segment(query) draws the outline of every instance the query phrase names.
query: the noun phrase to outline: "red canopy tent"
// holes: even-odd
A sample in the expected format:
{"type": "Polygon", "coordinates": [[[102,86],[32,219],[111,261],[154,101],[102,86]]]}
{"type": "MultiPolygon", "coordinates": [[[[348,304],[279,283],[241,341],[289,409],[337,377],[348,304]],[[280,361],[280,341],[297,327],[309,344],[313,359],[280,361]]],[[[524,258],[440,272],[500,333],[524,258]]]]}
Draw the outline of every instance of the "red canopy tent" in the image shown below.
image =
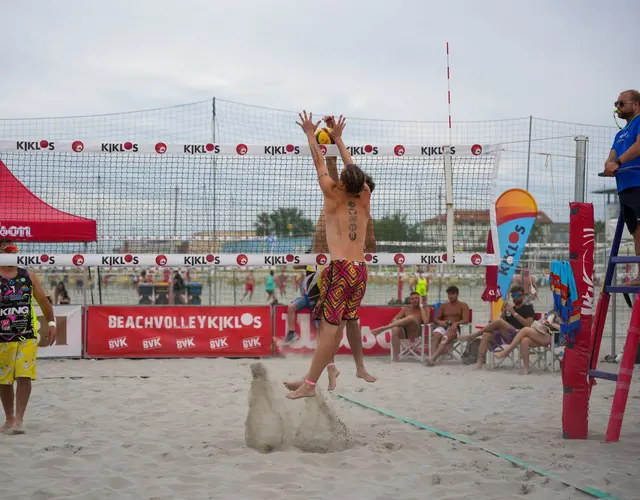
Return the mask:
{"type": "Polygon", "coordinates": [[[67,213],[52,207],[40,199],[18,180],[2,161],[0,161],[0,237],[8,237],[16,241],[65,243],[70,242],[92,242],[97,240],[97,234],[96,221],[67,213]]]}

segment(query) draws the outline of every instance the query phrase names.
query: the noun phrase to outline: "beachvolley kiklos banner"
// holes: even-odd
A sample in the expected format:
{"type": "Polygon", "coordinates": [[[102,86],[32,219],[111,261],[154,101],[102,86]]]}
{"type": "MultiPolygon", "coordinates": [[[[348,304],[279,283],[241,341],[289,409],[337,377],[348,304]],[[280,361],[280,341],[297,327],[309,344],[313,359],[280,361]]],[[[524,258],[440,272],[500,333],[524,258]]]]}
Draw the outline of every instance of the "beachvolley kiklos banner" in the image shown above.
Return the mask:
{"type": "Polygon", "coordinates": [[[506,191],[499,196],[495,203],[496,219],[496,229],[499,243],[498,282],[498,286],[502,298],[492,304],[492,318],[497,318],[500,314],[504,299],[507,295],[516,269],[534,225],[538,212],[537,203],[530,193],[522,189],[515,188],[506,191]]]}
{"type": "Polygon", "coordinates": [[[88,357],[133,357],[137,358],[186,357],[213,357],[222,356],[259,357],[273,355],[271,308],[266,306],[94,306],[88,306],[86,352],[88,357]]]}
{"type": "MultiPolygon", "coordinates": [[[[317,328],[311,318],[310,311],[306,309],[299,311],[296,315],[295,331],[299,334],[300,338],[288,346],[282,346],[282,341],[286,335],[287,327],[286,323],[287,311],[287,306],[275,306],[275,351],[284,354],[312,354],[315,350],[317,342],[317,328]]],[[[390,331],[383,332],[377,337],[371,334],[371,330],[390,323],[403,306],[362,306],[359,311],[363,350],[364,355],[389,355],[391,347],[390,340],[390,331]]],[[[337,354],[351,354],[352,352],[344,330],[337,354]]]]}

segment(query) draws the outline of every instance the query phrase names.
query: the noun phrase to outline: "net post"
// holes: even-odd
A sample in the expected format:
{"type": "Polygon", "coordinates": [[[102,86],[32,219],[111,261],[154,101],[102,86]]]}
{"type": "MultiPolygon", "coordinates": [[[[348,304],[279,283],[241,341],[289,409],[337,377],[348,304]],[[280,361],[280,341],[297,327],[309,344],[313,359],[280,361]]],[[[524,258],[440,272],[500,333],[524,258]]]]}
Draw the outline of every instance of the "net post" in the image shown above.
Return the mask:
{"type": "Polygon", "coordinates": [[[446,214],[446,242],[447,262],[453,263],[453,257],[454,253],[453,242],[454,217],[453,194],[453,182],[452,159],[450,148],[450,146],[446,146],[443,153],[445,176],[445,192],[446,214]]]}
{"type": "Polygon", "coordinates": [[[573,138],[576,142],[576,152],[575,175],[575,181],[574,202],[584,202],[585,198],[586,182],[586,158],[588,138],[589,137],[580,135],[573,138]]]}

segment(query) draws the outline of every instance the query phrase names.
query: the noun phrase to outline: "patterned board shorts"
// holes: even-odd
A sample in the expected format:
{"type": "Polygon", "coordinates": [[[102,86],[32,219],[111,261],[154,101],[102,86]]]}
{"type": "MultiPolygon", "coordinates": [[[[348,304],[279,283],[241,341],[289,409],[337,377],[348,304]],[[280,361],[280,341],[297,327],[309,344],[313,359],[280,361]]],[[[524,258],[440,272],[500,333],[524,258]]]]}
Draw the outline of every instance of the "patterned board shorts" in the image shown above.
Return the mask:
{"type": "Polygon", "coordinates": [[[323,270],[320,280],[320,296],[314,310],[314,317],[319,320],[322,316],[329,323],[333,325],[339,325],[342,320],[357,320],[359,308],[366,291],[368,275],[368,270],[365,263],[348,260],[332,260],[328,266],[323,270]]]}
{"type": "Polygon", "coordinates": [[[21,341],[0,343],[0,385],[12,385],[16,378],[29,378],[32,380],[36,380],[36,362],[38,343],[38,339],[30,339],[21,341]]]}

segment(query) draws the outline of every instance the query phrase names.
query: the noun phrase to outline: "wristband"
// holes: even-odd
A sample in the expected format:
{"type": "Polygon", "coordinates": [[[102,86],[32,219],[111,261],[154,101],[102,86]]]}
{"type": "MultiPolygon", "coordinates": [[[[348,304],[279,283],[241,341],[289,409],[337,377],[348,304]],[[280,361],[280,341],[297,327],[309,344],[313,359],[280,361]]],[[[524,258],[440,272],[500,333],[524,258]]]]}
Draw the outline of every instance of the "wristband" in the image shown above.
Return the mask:
{"type": "Polygon", "coordinates": [[[56,327],[56,323],[55,319],[53,320],[48,322],[48,326],[56,327]]]}
{"type": "Polygon", "coordinates": [[[617,160],[616,158],[615,163],[619,165],[617,166],[621,166],[622,164],[620,160],[618,158],[617,160]]]}

